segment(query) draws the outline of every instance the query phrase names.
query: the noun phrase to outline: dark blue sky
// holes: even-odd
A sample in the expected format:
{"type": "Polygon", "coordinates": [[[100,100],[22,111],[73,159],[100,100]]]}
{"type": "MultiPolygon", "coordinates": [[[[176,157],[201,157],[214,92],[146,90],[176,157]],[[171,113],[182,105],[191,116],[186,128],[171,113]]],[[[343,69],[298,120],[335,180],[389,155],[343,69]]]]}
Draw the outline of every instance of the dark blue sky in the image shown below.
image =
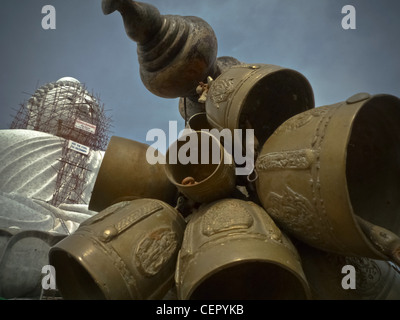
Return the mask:
{"type": "MultiPolygon", "coordinates": [[[[164,14],[196,15],[204,19],[214,28],[219,43],[218,56],[232,56],[246,63],[267,63],[295,69],[307,77],[313,87],[317,106],[339,102],[358,92],[385,93],[400,96],[400,0],[359,0],[355,1],[329,0],[206,0],[199,1],[183,0],[148,0],[164,14]],[[341,25],[343,5],[353,5],[356,10],[356,30],[344,30],[341,25]]],[[[66,76],[77,78],[100,97],[113,119],[113,135],[144,142],[148,131],[154,128],[167,129],[169,120],[179,120],[179,127],[183,129],[183,120],[178,112],[178,99],[165,99],[155,96],[146,90],[140,79],[135,44],[126,36],[120,15],[116,12],[108,16],[102,15],[101,0],[2,0],[0,37],[1,41],[0,80],[0,129],[9,128],[14,110],[40,86],[66,76]],[[56,30],[42,30],[42,6],[51,4],[56,8],[56,30]]]]}

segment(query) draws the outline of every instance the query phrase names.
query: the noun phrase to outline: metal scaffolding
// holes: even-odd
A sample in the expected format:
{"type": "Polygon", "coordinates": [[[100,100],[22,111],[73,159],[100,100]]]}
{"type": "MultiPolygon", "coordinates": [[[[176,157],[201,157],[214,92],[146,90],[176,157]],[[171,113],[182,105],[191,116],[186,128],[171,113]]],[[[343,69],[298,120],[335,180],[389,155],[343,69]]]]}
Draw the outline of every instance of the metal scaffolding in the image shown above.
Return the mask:
{"type": "Polygon", "coordinates": [[[107,116],[99,98],[88,92],[84,85],[76,81],[60,80],[40,87],[26,103],[21,104],[11,125],[10,129],[29,129],[53,134],[63,139],[61,155],[57,169],[56,186],[50,203],[57,207],[62,203],[79,204],[84,203],[82,197],[85,187],[86,178],[88,171],[88,162],[93,151],[105,150],[108,143],[111,118],[107,116]]]}

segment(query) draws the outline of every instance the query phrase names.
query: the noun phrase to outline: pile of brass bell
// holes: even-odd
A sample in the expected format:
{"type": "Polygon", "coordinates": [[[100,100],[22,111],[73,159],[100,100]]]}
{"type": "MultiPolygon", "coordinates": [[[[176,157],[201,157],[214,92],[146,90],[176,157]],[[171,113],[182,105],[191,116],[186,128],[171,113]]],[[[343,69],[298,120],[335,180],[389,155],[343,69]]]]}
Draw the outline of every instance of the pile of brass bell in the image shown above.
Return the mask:
{"type": "Polygon", "coordinates": [[[268,64],[244,64],[231,57],[216,58],[216,40],[212,29],[200,17],[163,16],[152,5],[128,0],[102,0],[105,15],[117,10],[121,13],[127,33],[137,43],[142,81],[150,91],[162,97],[180,97],[180,109],[189,130],[170,146],[165,156],[146,144],[115,136],[111,138],[95,183],[89,209],[100,212],[80,225],[77,231],[50,249],[49,261],[57,270],[57,287],[65,299],[363,299],[400,299],[400,293],[400,238],[400,99],[390,95],[357,94],[343,102],[315,108],[312,88],[306,78],[297,71],[268,64]],[[219,130],[254,130],[254,166],[248,176],[237,175],[235,170],[243,165],[235,160],[234,151],[209,130],[214,128],[219,130]],[[170,152],[185,152],[185,142],[196,137],[198,154],[194,163],[182,163],[179,158],[171,161],[170,152]],[[342,267],[352,265],[356,271],[356,288],[350,289],[342,287],[342,267]],[[146,155],[149,150],[166,161],[153,164],[148,163],[146,155]],[[217,148],[217,161],[211,161],[211,148],[202,149],[205,140],[217,148]]]}

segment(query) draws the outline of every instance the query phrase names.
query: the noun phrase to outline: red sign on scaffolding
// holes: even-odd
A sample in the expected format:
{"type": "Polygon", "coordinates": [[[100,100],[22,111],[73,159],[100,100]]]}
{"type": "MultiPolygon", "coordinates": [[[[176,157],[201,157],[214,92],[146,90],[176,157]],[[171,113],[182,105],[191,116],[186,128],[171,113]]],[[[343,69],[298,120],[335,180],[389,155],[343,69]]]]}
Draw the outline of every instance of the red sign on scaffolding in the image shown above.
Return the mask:
{"type": "Polygon", "coordinates": [[[96,126],[87,122],[83,121],[79,119],[77,119],[75,123],[75,128],[77,128],[88,132],[94,134],[96,130],[96,126]]]}

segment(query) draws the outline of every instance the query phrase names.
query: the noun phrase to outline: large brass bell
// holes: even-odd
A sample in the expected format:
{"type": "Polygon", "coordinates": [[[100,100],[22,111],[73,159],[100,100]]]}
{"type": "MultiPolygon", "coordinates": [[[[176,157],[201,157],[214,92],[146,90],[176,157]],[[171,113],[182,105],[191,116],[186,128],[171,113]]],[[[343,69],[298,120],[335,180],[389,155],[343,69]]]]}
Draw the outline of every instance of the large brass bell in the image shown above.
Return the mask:
{"type": "Polygon", "coordinates": [[[182,247],[179,253],[176,275],[177,294],[179,299],[306,299],[310,297],[310,292],[297,251],[291,242],[277,227],[265,211],[259,206],[252,202],[235,199],[223,199],[203,206],[191,216],[185,231],[182,247]]]}
{"type": "Polygon", "coordinates": [[[225,71],[211,83],[206,100],[206,111],[209,124],[220,130],[227,128],[233,131],[237,129],[254,129],[254,134],[261,147],[271,134],[286,120],[299,113],[314,108],[314,97],[312,88],[307,79],[300,72],[278,66],[265,64],[242,64],[231,67],[225,71]]]}
{"type": "Polygon", "coordinates": [[[161,200],[166,202],[172,204],[175,198],[177,190],[165,175],[164,164],[160,163],[150,164],[146,156],[148,149],[152,150],[151,155],[157,153],[158,159],[163,159],[163,155],[158,151],[151,149],[149,145],[132,140],[114,136],[110,140],[99,170],[92,193],[89,205],[89,210],[101,211],[115,203],[130,200],[141,198],[152,198],[161,200]]]}
{"type": "Polygon", "coordinates": [[[139,299],[160,299],[174,286],[174,274],[177,255],[180,248],[186,223],[178,211],[162,201],[153,199],[139,199],[114,204],[81,224],[75,232],[51,248],[49,255],[49,263],[55,267],[57,286],[64,299],[106,299],[110,300],[139,299]]]}
{"type": "Polygon", "coordinates": [[[256,170],[258,174],[257,191],[263,206],[279,225],[291,234],[306,243],[319,249],[349,256],[360,256],[378,259],[400,261],[400,242],[397,236],[400,232],[400,101],[397,97],[386,95],[357,94],[346,101],[334,105],[319,107],[292,117],[279,127],[264,145],[256,163],[256,170]]]}

